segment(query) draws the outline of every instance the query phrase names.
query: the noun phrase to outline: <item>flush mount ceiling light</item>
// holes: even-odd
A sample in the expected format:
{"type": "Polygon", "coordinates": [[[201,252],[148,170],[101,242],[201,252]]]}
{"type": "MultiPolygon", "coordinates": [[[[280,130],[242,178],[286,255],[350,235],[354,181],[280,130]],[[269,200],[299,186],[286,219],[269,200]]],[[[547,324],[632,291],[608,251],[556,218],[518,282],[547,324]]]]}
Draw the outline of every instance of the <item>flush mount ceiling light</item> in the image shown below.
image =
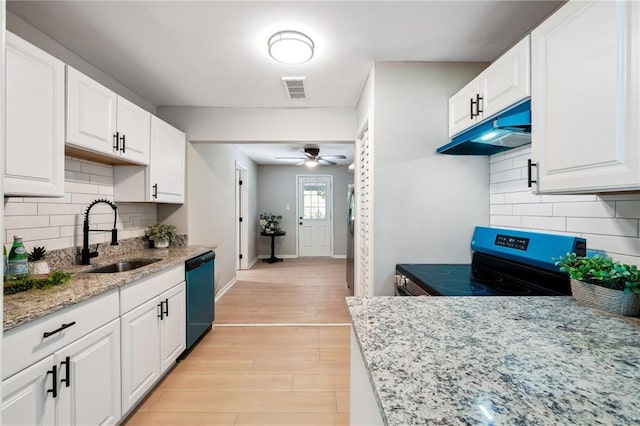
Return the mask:
{"type": "Polygon", "coordinates": [[[294,65],[306,63],[313,57],[314,51],[314,43],[308,36],[300,32],[288,30],[278,32],[274,34],[269,38],[268,43],[269,55],[275,60],[282,63],[294,65]]]}

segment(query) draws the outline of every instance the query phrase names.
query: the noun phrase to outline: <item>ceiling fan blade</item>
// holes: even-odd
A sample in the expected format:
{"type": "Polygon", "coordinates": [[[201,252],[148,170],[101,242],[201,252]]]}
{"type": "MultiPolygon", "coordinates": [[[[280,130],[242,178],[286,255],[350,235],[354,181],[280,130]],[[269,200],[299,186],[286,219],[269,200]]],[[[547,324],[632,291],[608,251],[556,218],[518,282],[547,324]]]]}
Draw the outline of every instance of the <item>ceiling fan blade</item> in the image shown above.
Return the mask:
{"type": "Polygon", "coordinates": [[[318,158],[318,163],[326,165],[335,165],[338,164],[334,162],[326,159],[327,158],[321,157],[318,158]]]}
{"type": "Polygon", "coordinates": [[[308,158],[312,158],[315,157],[311,154],[307,152],[303,152],[304,155],[308,158]]]}
{"type": "Polygon", "coordinates": [[[323,155],[322,158],[327,159],[347,159],[347,157],[343,155],[323,155]]]}
{"type": "Polygon", "coordinates": [[[304,157],[275,157],[275,159],[286,160],[305,160],[308,158],[304,157]]]}
{"type": "Polygon", "coordinates": [[[306,163],[306,160],[302,160],[304,161],[301,161],[297,163],[296,162],[296,166],[302,165],[306,163]]]}

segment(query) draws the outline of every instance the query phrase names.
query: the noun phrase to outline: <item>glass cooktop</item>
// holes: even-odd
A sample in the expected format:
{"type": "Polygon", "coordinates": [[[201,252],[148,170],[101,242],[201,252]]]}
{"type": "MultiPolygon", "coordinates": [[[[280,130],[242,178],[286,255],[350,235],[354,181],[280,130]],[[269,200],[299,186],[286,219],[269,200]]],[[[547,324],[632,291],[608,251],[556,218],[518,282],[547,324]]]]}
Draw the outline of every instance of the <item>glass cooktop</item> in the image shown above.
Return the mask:
{"type": "Polygon", "coordinates": [[[435,296],[537,296],[557,294],[536,286],[478,269],[467,264],[396,264],[397,271],[405,275],[428,293],[435,296]]]}

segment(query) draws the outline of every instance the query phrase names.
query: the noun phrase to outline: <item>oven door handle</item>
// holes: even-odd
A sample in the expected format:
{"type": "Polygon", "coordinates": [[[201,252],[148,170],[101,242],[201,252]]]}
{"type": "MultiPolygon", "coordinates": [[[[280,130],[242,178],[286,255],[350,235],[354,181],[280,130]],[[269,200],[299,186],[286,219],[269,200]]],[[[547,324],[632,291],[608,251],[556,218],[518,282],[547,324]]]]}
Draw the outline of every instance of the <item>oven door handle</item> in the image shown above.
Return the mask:
{"type": "Polygon", "coordinates": [[[402,296],[414,296],[403,286],[396,286],[396,289],[399,294],[397,295],[402,296]]]}

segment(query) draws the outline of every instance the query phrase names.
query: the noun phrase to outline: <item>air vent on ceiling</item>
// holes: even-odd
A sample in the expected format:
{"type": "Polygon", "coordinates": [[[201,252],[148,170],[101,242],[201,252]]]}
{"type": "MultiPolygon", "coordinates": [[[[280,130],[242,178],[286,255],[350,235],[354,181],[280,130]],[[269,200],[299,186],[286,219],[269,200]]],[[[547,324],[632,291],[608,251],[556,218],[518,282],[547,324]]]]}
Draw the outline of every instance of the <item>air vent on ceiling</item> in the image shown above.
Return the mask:
{"type": "Polygon", "coordinates": [[[298,99],[306,99],[306,96],[304,84],[305,77],[282,77],[282,81],[286,92],[289,99],[297,100],[298,99]]]}

